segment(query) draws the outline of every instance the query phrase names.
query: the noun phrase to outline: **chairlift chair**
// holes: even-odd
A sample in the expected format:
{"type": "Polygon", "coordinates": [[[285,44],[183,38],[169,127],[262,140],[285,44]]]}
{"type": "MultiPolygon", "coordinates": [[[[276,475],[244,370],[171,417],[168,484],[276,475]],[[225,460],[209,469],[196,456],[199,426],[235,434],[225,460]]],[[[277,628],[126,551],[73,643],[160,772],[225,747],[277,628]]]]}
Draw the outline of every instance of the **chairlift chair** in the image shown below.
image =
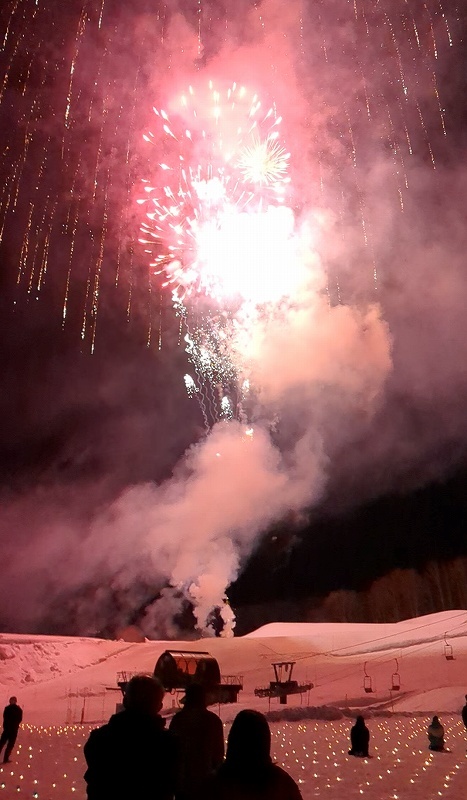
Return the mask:
{"type": "Polygon", "coordinates": [[[452,646],[448,643],[447,642],[444,646],[444,655],[447,661],[448,660],[454,660],[453,650],[452,646]]]}
{"type": "Polygon", "coordinates": [[[400,681],[400,675],[398,671],[398,661],[399,660],[395,659],[396,663],[396,671],[392,674],[391,689],[393,691],[399,691],[400,689],[401,682],[400,681]]]}
{"type": "Polygon", "coordinates": [[[367,693],[371,693],[374,691],[373,688],[371,676],[368,675],[366,669],[366,663],[365,661],[364,668],[364,672],[363,687],[365,692],[367,693]]]}
{"type": "Polygon", "coordinates": [[[400,677],[399,673],[393,673],[392,678],[392,683],[391,687],[392,691],[399,691],[400,689],[400,677]]]}
{"type": "Polygon", "coordinates": [[[445,632],[444,639],[444,655],[447,661],[448,660],[454,660],[453,650],[452,646],[448,643],[445,632]]]}

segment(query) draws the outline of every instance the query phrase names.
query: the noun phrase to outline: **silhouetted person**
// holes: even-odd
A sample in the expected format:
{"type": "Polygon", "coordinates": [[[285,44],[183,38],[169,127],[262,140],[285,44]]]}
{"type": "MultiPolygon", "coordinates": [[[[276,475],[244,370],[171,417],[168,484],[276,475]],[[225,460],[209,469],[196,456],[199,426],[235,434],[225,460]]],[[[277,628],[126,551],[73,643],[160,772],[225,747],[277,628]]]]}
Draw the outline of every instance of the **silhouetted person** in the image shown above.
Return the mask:
{"type": "Polygon", "coordinates": [[[0,755],[5,745],[6,746],[3,763],[10,763],[10,757],[16,741],[19,728],[22,721],[23,715],[22,709],[17,704],[17,698],[13,695],[9,700],[9,704],[4,708],[3,717],[3,730],[0,739],[0,755]]]}
{"type": "Polygon", "coordinates": [[[467,729],[467,695],[466,693],[465,698],[466,702],[462,709],[461,714],[463,723],[466,729],[467,729]]]}
{"type": "Polygon", "coordinates": [[[178,766],[176,738],[168,731],[164,730],[165,721],[158,715],[163,703],[164,690],[159,681],[149,675],[138,675],[129,680],[123,700],[124,710],[112,716],[107,724],[91,732],[83,750],[88,768],[84,777],[87,784],[87,797],[91,800],[172,800],[175,792],[178,766]]]}
{"type": "Polygon", "coordinates": [[[271,737],[269,726],[264,715],[254,710],[242,710],[237,714],[231,728],[228,738],[226,758],[214,778],[210,781],[204,794],[205,800],[302,800],[300,791],[296,783],[286,771],[272,762],[270,753],[271,737]]]}
{"type": "Polygon", "coordinates": [[[178,738],[180,749],[180,766],[179,787],[176,795],[178,800],[195,800],[202,797],[201,787],[205,784],[206,780],[220,765],[224,758],[224,737],[222,721],[215,713],[207,709],[206,692],[200,684],[191,684],[186,689],[183,708],[175,714],[168,729],[178,738]]]}
{"type": "Polygon", "coordinates": [[[350,735],[351,739],[351,749],[347,752],[350,755],[361,757],[369,757],[369,745],[370,733],[364,721],[364,717],[360,715],[356,717],[356,723],[352,726],[350,735]]]}
{"type": "Polygon", "coordinates": [[[434,716],[431,723],[427,729],[427,733],[429,740],[429,749],[435,751],[440,751],[444,750],[444,729],[439,720],[438,716],[434,716]]]}

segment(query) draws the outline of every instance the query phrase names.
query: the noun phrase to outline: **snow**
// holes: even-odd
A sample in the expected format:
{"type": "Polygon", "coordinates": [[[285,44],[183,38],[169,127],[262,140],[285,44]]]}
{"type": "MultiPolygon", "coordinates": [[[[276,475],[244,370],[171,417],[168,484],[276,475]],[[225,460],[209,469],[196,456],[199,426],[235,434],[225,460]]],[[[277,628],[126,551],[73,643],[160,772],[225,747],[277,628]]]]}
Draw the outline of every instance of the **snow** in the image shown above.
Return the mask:
{"type": "MultiPolygon", "coordinates": [[[[365,797],[369,800],[413,800],[434,798],[463,799],[467,777],[467,734],[459,716],[467,688],[467,611],[456,610],[391,624],[272,623],[244,637],[183,642],[147,641],[143,643],[45,636],[0,635],[0,685],[5,705],[14,693],[23,709],[25,722],[20,732],[14,763],[0,767],[0,798],[22,797],[63,800],[68,797],[85,798],[83,746],[91,728],[109,718],[121,696],[115,682],[118,671],[151,672],[164,649],[208,650],[218,661],[223,675],[242,675],[244,688],[237,704],[220,707],[227,737],[230,722],[241,708],[254,707],[268,714],[273,734],[274,757],[299,781],[304,800],[365,797]],[[270,684],[273,661],[295,660],[293,679],[315,684],[308,694],[289,696],[287,705],[254,696],[254,688],[270,684]],[[356,759],[347,755],[352,714],[363,713],[371,733],[371,759],[356,759]],[[426,726],[435,712],[442,719],[450,752],[433,754],[427,749],[426,726]],[[393,675],[400,675],[400,691],[392,691],[393,675]],[[371,684],[372,692],[363,691],[365,671],[371,684]],[[446,660],[446,646],[452,646],[453,660],[446,660]]],[[[166,694],[163,714],[168,716],[178,704],[176,695],[166,694]]]]}

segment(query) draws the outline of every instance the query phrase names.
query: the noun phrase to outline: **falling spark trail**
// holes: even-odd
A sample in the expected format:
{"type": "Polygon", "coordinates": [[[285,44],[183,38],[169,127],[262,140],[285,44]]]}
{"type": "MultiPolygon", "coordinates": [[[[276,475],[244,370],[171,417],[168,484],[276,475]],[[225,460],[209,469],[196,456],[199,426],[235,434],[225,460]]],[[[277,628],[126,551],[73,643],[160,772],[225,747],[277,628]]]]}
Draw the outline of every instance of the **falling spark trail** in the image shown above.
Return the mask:
{"type": "Polygon", "coordinates": [[[19,4],[20,0],[14,0],[12,9],[6,28],[3,41],[2,48],[3,50],[6,47],[13,18],[15,14],[19,4]]]}

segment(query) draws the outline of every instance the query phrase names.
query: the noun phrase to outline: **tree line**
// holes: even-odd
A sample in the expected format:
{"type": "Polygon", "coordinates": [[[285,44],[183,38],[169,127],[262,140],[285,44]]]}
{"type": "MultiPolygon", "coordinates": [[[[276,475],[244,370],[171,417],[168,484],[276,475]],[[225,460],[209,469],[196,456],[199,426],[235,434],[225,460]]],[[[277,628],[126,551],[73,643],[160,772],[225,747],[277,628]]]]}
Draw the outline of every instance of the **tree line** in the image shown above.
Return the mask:
{"type": "Polygon", "coordinates": [[[459,557],[447,562],[429,561],[422,570],[396,569],[377,579],[362,591],[340,590],[331,592],[314,611],[318,613],[322,621],[339,622],[357,622],[380,623],[395,622],[405,619],[446,610],[467,608],[467,558],[459,557]]]}
{"type": "Polygon", "coordinates": [[[459,557],[445,562],[430,561],[422,569],[398,568],[376,579],[360,591],[344,589],[333,591],[325,597],[317,598],[310,595],[299,599],[277,600],[264,604],[246,606],[236,609],[237,619],[236,634],[241,635],[270,622],[290,621],[309,622],[390,623],[451,609],[467,609],[467,557],[459,557]]]}

